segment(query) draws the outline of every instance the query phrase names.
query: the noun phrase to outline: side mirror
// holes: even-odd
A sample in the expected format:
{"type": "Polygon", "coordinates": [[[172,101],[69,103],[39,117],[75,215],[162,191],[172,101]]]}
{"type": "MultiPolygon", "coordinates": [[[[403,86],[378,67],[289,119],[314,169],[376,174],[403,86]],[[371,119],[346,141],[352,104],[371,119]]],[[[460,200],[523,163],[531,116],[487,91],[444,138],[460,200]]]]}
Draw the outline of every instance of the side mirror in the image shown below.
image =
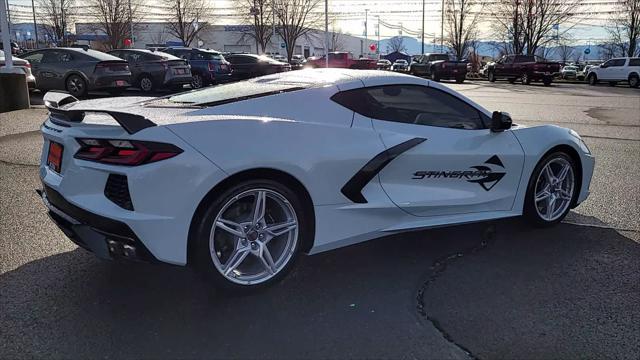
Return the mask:
{"type": "Polygon", "coordinates": [[[512,125],[512,120],[510,115],[506,112],[494,111],[492,115],[490,130],[493,132],[501,132],[505,130],[510,129],[512,125]]]}

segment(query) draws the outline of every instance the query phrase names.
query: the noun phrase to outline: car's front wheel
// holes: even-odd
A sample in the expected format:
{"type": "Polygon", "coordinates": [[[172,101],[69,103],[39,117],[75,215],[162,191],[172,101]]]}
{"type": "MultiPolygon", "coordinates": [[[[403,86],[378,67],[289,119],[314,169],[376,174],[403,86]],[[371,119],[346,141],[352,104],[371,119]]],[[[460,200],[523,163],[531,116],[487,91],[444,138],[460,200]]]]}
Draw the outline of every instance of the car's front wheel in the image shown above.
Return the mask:
{"type": "Polygon", "coordinates": [[[204,85],[204,78],[199,74],[193,74],[192,76],[191,87],[194,89],[199,89],[203,87],[204,85]]]}
{"type": "Polygon", "coordinates": [[[207,208],[200,219],[195,233],[197,268],[209,277],[220,287],[238,291],[244,291],[266,286],[279,280],[290,270],[299,253],[304,237],[308,236],[309,228],[307,210],[295,192],[280,183],[267,179],[245,181],[223,192],[207,208]]]}
{"type": "Polygon", "coordinates": [[[67,91],[72,95],[76,97],[82,97],[86,95],[88,90],[86,81],[82,77],[78,75],[73,74],[67,78],[65,86],[67,91]]]}
{"type": "Polygon", "coordinates": [[[495,73],[493,71],[489,71],[488,74],[488,80],[491,82],[495,82],[496,80],[495,73]]]}
{"type": "Polygon", "coordinates": [[[539,226],[548,226],[553,225],[562,221],[569,211],[578,193],[577,175],[576,171],[577,167],[573,159],[564,152],[556,152],[547,156],[536,166],[530,179],[525,200],[524,213],[525,218],[534,225],[539,226]]]}
{"type": "Polygon", "coordinates": [[[592,73],[588,75],[587,79],[589,84],[593,86],[597,84],[598,82],[597,76],[594,74],[592,73]]]}

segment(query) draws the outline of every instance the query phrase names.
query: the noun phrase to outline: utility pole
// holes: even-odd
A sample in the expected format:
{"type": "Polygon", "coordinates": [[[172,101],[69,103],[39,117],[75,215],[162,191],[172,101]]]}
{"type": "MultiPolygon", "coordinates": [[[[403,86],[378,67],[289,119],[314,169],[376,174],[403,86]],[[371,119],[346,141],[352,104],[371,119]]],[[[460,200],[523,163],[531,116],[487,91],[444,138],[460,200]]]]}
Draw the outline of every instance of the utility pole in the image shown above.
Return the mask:
{"type": "MultiPolygon", "coordinates": [[[[272,38],[274,42],[277,41],[276,38],[276,22],[275,11],[276,13],[275,4],[275,0],[272,0],[271,7],[272,5],[272,38]]],[[[304,49],[303,52],[304,54],[304,49]]]]}
{"type": "Polygon", "coordinates": [[[133,48],[134,44],[134,39],[133,24],[132,13],[131,0],[128,1],[129,13],[130,32],[131,40],[131,48],[133,48]]]}
{"type": "Polygon", "coordinates": [[[39,48],[38,43],[38,33],[36,19],[36,14],[35,9],[34,0],[32,0],[32,7],[33,19],[35,38],[35,47],[36,49],[39,48]]]}
{"type": "Polygon", "coordinates": [[[64,47],[65,45],[65,32],[66,25],[65,27],[64,10],[64,1],[61,1],[61,5],[60,7],[61,13],[60,18],[61,16],[61,24],[62,30],[61,39],[60,39],[62,43],[57,45],[60,46],[64,47]]]}
{"type": "Polygon", "coordinates": [[[365,9],[365,15],[364,30],[365,44],[365,48],[368,48],[368,13],[369,9],[365,9]]]}
{"type": "Polygon", "coordinates": [[[377,15],[377,42],[376,51],[378,55],[378,61],[380,58],[380,15],[377,15]]]}
{"type": "Polygon", "coordinates": [[[11,72],[13,67],[13,62],[11,49],[10,42],[10,34],[8,16],[7,10],[8,10],[7,4],[4,0],[0,0],[0,33],[2,36],[2,40],[5,62],[5,67],[2,68],[6,71],[11,72]]]}
{"type": "MultiPolygon", "coordinates": [[[[258,10],[256,6],[256,0],[254,0],[253,3],[253,7],[251,10],[251,12],[254,16],[254,24],[258,25],[258,18],[257,20],[258,14],[258,10]]],[[[255,35],[256,53],[257,54],[259,54],[259,43],[257,35],[256,37],[255,35]]],[[[262,30],[261,28],[261,32],[262,34],[262,30]]]]}
{"type": "Polygon", "coordinates": [[[445,0],[442,0],[441,13],[441,24],[440,49],[440,53],[443,53],[443,42],[444,24],[444,6],[445,0]]]}
{"type": "Polygon", "coordinates": [[[5,12],[7,17],[8,29],[9,37],[11,37],[11,30],[12,26],[11,19],[11,12],[9,4],[9,0],[1,0],[1,1],[5,2],[6,6],[6,12],[5,12]]]}
{"type": "Polygon", "coordinates": [[[329,43],[328,22],[328,0],[325,0],[325,67],[328,68],[329,66],[329,54],[328,50],[329,48],[329,43]]]}
{"type": "Polygon", "coordinates": [[[424,48],[424,43],[425,23],[425,0],[423,0],[422,3],[422,25],[421,44],[421,55],[425,53],[424,48]]]}

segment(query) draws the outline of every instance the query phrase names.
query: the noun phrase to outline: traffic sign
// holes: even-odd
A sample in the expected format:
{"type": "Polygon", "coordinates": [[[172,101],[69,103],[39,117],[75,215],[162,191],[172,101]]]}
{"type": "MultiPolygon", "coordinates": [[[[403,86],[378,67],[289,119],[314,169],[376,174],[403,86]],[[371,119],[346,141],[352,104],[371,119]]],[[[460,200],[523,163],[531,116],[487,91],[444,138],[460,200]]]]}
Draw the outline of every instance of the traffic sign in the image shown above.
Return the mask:
{"type": "Polygon", "coordinates": [[[584,50],[584,54],[590,54],[591,50],[590,52],[590,48],[585,48],[584,50]]]}
{"type": "Polygon", "coordinates": [[[286,49],[286,45],[283,41],[280,45],[280,47],[284,49],[285,47],[286,49]]]}

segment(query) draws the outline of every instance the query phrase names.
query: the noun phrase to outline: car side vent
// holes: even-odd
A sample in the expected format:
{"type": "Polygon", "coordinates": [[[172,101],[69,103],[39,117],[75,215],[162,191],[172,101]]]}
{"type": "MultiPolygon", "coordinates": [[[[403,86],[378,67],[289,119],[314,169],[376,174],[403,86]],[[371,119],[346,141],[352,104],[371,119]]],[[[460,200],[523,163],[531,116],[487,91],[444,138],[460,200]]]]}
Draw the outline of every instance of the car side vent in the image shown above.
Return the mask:
{"type": "Polygon", "coordinates": [[[132,211],[134,210],[128,187],[128,178],[124,175],[114,174],[110,174],[107,181],[104,191],[106,197],[117,205],[124,209],[132,211]]]}

